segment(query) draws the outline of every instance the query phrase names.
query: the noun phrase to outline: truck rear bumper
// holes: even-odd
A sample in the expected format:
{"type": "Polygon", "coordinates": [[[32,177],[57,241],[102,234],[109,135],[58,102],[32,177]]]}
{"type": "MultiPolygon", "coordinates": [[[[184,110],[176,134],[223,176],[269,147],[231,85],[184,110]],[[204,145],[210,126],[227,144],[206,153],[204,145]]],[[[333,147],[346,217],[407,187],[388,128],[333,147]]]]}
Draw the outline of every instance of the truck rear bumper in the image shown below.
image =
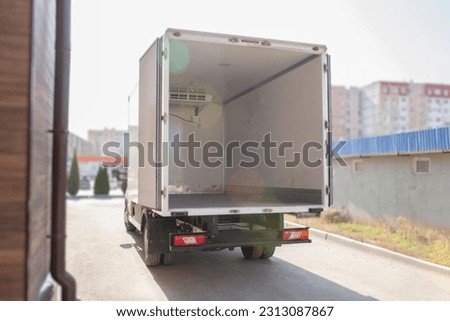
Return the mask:
{"type": "Polygon", "coordinates": [[[198,251],[207,250],[214,250],[230,248],[246,246],[280,246],[283,244],[310,243],[308,228],[304,227],[305,228],[296,228],[280,230],[269,230],[253,231],[239,230],[221,231],[216,235],[212,235],[209,233],[170,233],[170,251],[175,252],[190,251],[194,250],[198,251]],[[289,231],[293,232],[302,231],[301,238],[285,239],[284,234],[289,231]],[[192,238],[193,242],[186,242],[189,244],[177,245],[174,241],[175,237],[186,237],[188,240],[192,238]],[[203,235],[202,242],[195,244],[193,237],[203,235]]]}

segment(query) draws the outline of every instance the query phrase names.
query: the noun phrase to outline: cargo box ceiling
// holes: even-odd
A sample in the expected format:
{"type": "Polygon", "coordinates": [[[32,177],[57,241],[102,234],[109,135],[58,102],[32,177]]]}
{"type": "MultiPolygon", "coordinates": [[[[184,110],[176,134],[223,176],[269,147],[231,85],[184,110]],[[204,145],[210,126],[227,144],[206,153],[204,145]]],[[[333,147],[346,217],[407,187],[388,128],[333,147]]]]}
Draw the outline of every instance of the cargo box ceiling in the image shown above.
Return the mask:
{"type": "Polygon", "coordinates": [[[170,55],[171,69],[170,84],[171,90],[195,88],[203,88],[207,94],[216,94],[215,98],[224,102],[274,76],[318,56],[309,52],[282,49],[276,50],[270,47],[260,47],[241,45],[192,41],[184,40],[170,39],[170,55]]]}

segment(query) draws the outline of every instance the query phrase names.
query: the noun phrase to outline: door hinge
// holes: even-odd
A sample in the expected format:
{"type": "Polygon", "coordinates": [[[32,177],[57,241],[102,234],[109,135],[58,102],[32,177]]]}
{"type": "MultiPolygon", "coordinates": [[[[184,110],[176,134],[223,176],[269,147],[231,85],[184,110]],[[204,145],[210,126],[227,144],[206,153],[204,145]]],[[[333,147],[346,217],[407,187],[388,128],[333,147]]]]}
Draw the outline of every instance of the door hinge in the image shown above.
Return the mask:
{"type": "Polygon", "coordinates": [[[166,189],[165,188],[161,190],[161,196],[166,197],[166,189]]]}
{"type": "Polygon", "coordinates": [[[326,195],[329,195],[329,187],[328,184],[325,188],[326,195]]]}
{"type": "Polygon", "coordinates": [[[323,66],[323,71],[326,73],[328,71],[328,67],[326,63],[324,63],[323,66]]]}
{"type": "Polygon", "coordinates": [[[327,120],[326,121],[325,119],[324,124],[325,129],[329,129],[329,124],[327,120]]]}
{"type": "Polygon", "coordinates": [[[167,56],[167,50],[168,52],[167,48],[166,48],[162,50],[162,57],[165,59],[167,59],[168,54],[167,56]]]}
{"type": "Polygon", "coordinates": [[[167,113],[163,113],[165,114],[161,115],[161,121],[165,123],[167,122],[167,113]]]}

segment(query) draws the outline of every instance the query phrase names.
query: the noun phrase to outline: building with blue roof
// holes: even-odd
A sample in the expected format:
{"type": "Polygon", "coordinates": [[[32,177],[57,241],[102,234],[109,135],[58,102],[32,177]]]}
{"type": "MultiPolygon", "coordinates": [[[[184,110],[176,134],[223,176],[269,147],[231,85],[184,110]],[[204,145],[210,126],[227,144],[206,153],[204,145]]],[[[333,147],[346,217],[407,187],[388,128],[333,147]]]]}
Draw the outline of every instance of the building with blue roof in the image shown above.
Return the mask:
{"type": "Polygon", "coordinates": [[[352,215],[376,218],[394,219],[399,216],[403,216],[415,221],[440,227],[450,227],[450,128],[446,127],[388,135],[353,139],[345,142],[334,142],[334,157],[333,164],[334,182],[333,187],[334,207],[347,209],[352,215]]]}

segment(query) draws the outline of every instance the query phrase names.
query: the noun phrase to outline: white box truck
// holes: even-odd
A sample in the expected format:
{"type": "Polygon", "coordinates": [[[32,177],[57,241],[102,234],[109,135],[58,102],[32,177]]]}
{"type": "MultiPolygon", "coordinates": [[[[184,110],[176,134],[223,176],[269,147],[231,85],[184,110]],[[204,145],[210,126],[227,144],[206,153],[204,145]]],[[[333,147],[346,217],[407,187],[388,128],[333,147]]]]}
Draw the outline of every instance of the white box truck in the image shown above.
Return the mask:
{"type": "Polygon", "coordinates": [[[272,256],[276,247],[288,243],[310,243],[308,228],[285,228],[284,213],[318,213],[331,204],[331,183],[330,64],[325,45],[321,45],[182,30],[168,29],[162,37],[157,39],[140,59],[139,84],[134,94],[129,97],[129,138],[127,142],[128,178],[124,216],[126,229],[130,231],[139,230],[144,236],[145,263],[150,266],[171,264],[177,251],[233,249],[240,246],[245,259],[266,259],[272,256]]]}

